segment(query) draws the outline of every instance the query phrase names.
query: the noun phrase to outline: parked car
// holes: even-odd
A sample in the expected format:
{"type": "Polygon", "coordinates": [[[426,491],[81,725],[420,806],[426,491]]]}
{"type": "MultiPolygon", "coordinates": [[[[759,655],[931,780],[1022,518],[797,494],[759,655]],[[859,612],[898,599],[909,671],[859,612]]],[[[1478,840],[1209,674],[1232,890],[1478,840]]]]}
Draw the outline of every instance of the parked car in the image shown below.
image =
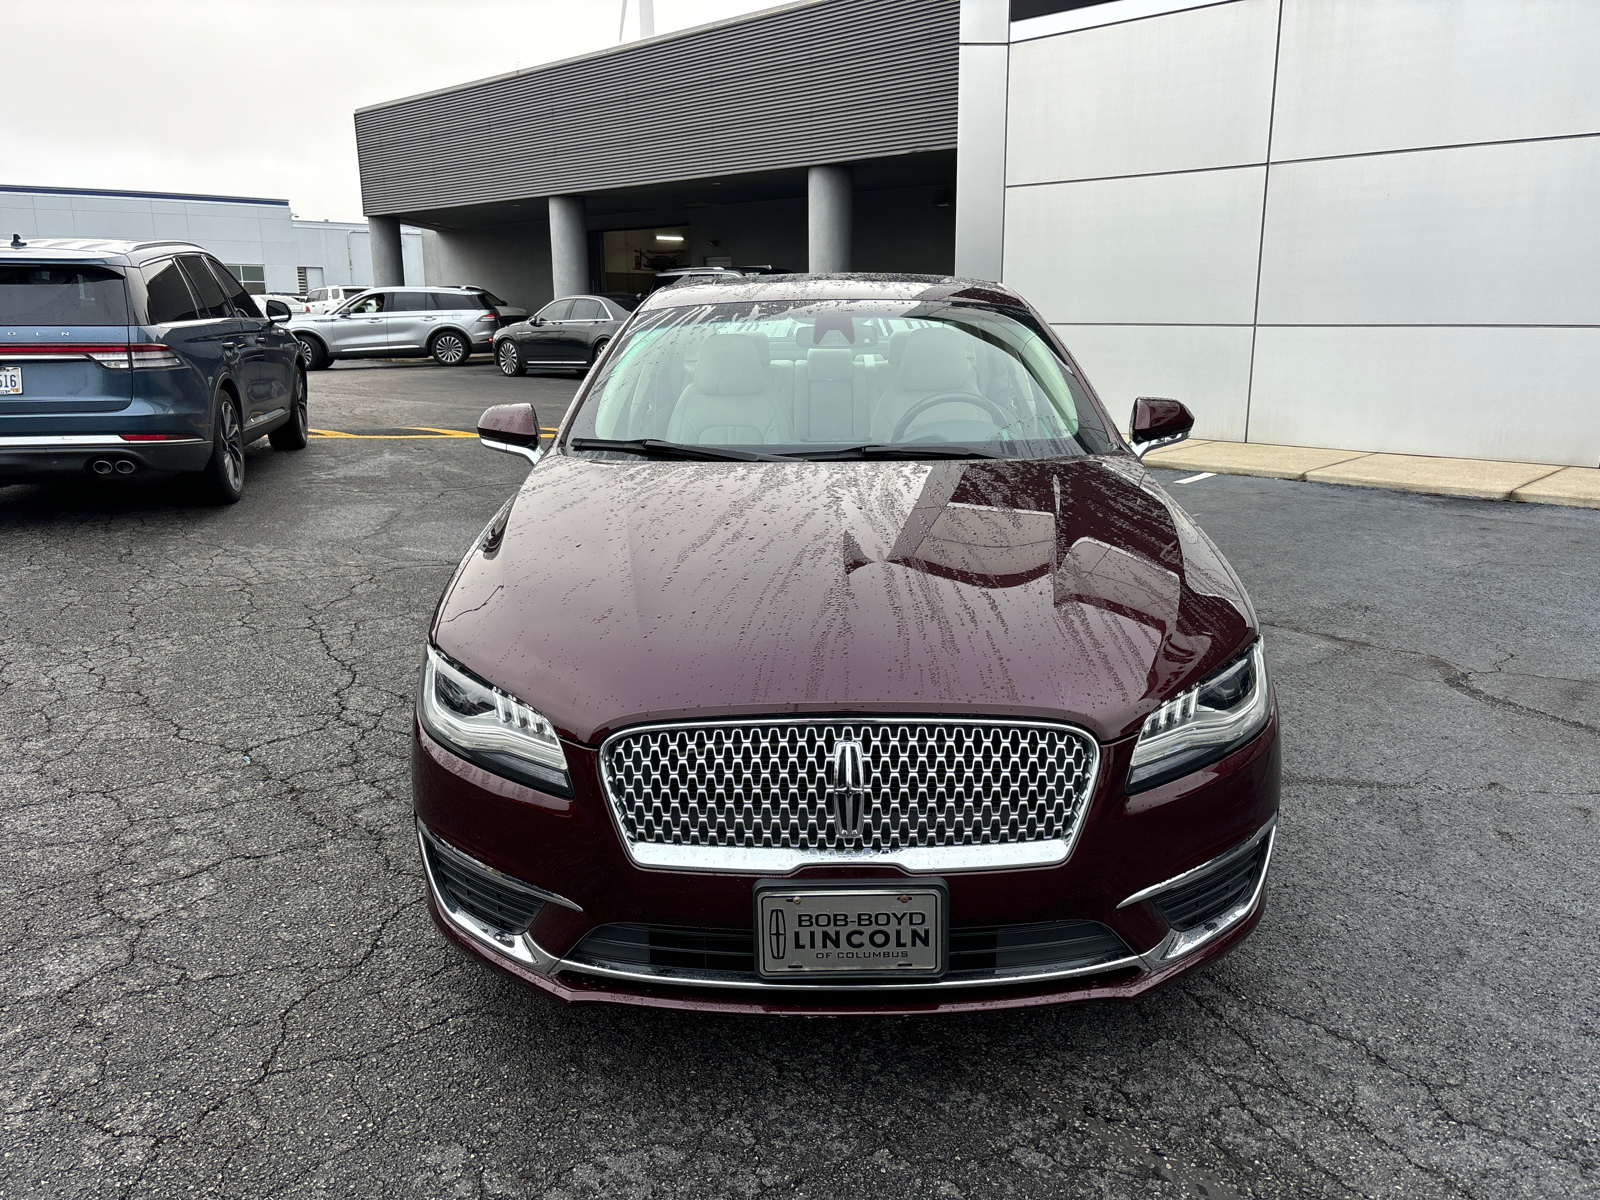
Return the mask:
{"type": "Polygon", "coordinates": [[[1241,583],[1212,543],[1139,462],[1144,449],[1185,438],[1194,418],[1175,400],[1139,399],[1124,440],[1054,329],[1017,294],[998,284],[925,276],[796,276],[683,284],[646,298],[579,392],[547,451],[530,404],[496,406],[479,421],[483,444],[528,458],[533,469],[462,560],[431,621],[414,731],[412,787],[428,900],[445,936],[502,971],[564,1000],[764,1013],[943,1012],[1141,995],[1232,947],[1258,922],[1279,804],[1278,718],[1256,618],[1241,583]]]}
{"type": "Polygon", "coordinates": [[[501,326],[525,320],[529,314],[525,308],[510,304],[486,289],[472,285],[459,285],[465,290],[481,293],[496,310],[501,326]]]}
{"type": "Polygon", "coordinates": [[[310,290],[306,298],[309,312],[322,313],[332,311],[348,300],[370,289],[372,285],[331,285],[310,290]]]}
{"type": "Polygon", "coordinates": [[[293,338],[283,326],[291,314],[275,301],[264,317],[245,288],[213,256],[190,242],[14,238],[0,249],[0,483],[88,475],[115,479],[152,471],[192,472],[213,501],[232,504],[244,492],[246,444],[265,434],[278,450],[302,450],[308,441],[307,380],[293,338]]]}
{"type": "Polygon", "coordinates": [[[495,359],[506,376],[520,376],[529,368],[588,369],[638,304],[638,297],[620,292],[559,298],[544,307],[533,318],[501,328],[494,337],[495,359]]]}
{"type": "Polygon", "coordinates": [[[275,300],[283,304],[291,314],[310,311],[308,302],[305,298],[291,294],[279,293],[259,293],[252,296],[258,310],[265,316],[267,302],[275,300]]]}
{"type": "Polygon", "coordinates": [[[679,267],[657,272],[649,285],[651,292],[685,281],[695,282],[717,278],[736,278],[744,276],[744,270],[726,267],[679,267]]]}
{"type": "Polygon", "coordinates": [[[489,350],[498,324],[497,313],[483,293],[451,288],[382,288],[365,290],[330,313],[294,315],[288,327],[300,341],[303,359],[308,369],[323,369],[336,358],[431,356],[442,365],[463,365],[476,349],[489,350]]]}

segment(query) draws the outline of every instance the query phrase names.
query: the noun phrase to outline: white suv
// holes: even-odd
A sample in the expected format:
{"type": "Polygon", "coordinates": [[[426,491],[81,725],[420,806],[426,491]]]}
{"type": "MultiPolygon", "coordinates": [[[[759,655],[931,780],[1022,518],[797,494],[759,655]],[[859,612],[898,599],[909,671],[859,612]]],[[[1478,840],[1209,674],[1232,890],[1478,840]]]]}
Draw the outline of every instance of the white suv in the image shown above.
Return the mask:
{"type": "Polygon", "coordinates": [[[456,288],[368,288],[329,313],[293,314],[288,327],[300,341],[303,361],[308,369],[322,369],[334,359],[363,357],[382,358],[432,356],[439,364],[451,366],[464,364],[475,350],[490,350],[499,321],[495,308],[481,291],[456,288]]]}
{"type": "Polygon", "coordinates": [[[371,285],[336,285],[313,289],[306,297],[308,305],[307,311],[314,313],[323,313],[331,311],[347,300],[363,292],[371,289],[371,285]]]}

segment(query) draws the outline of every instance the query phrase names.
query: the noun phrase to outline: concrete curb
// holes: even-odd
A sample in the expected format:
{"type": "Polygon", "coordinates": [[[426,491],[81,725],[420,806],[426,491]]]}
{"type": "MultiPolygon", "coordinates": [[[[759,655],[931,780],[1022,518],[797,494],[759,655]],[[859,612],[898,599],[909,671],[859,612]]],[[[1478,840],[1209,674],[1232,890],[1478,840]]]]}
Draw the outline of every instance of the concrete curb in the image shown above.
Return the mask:
{"type": "Polygon", "coordinates": [[[1402,455],[1262,444],[1196,440],[1153,451],[1144,458],[1149,465],[1162,468],[1374,487],[1475,498],[1600,508],[1600,468],[1402,455]]]}

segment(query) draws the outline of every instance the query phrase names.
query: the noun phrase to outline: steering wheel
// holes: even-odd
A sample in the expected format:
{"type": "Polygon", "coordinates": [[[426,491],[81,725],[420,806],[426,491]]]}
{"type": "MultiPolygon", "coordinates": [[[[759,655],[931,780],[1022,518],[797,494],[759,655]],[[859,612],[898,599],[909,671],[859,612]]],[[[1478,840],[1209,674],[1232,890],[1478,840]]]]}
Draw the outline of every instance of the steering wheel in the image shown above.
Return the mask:
{"type": "Polygon", "coordinates": [[[1006,413],[993,401],[979,393],[948,391],[929,396],[914,404],[898,421],[889,439],[891,443],[899,442],[917,417],[926,411],[943,403],[957,402],[970,404],[986,410],[996,421],[997,428],[1012,424],[1014,418],[1006,413]]]}

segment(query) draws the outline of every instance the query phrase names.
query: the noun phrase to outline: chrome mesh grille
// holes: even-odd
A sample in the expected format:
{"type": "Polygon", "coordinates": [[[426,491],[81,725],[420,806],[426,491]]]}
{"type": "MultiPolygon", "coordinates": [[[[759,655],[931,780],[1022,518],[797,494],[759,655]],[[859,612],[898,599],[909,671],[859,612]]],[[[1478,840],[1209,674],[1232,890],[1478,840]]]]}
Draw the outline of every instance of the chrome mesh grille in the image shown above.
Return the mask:
{"type": "Polygon", "coordinates": [[[615,735],[602,749],[602,775],[625,839],[632,845],[767,850],[885,852],[1070,840],[1091,792],[1098,750],[1089,736],[1061,726],[1007,722],[851,719],[831,721],[801,720],[644,728],[615,735]],[[837,743],[849,737],[861,742],[866,803],[860,839],[844,837],[830,818],[826,787],[827,765],[837,743]]]}

